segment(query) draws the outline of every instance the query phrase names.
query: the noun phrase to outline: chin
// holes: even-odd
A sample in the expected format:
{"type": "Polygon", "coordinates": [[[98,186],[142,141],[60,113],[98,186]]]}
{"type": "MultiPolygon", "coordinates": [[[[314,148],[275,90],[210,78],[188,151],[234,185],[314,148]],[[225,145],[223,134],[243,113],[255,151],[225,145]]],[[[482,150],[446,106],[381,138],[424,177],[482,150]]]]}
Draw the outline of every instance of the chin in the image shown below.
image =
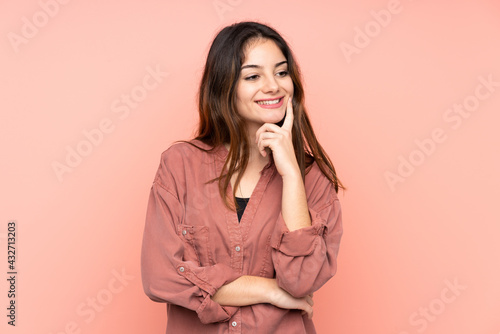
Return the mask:
{"type": "Polygon", "coordinates": [[[283,125],[285,118],[286,115],[282,117],[281,120],[280,120],[276,122],[272,122],[275,124],[279,126],[280,127],[283,125]]]}
{"type": "Polygon", "coordinates": [[[286,111],[283,116],[284,117],[280,117],[282,118],[278,120],[279,121],[273,122],[273,123],[280,127],[282,126],[285,121],[286,115],[286,111]]]}
{"type": "Polygon", "coordinates": [[[281,122],[284,121],[286,114],[286,112],[284,111],[276,111],[271,114],[265,115],[267,117],[262,117],[263,121],[266,123],[271,123],[276,124],[281,122]]]}

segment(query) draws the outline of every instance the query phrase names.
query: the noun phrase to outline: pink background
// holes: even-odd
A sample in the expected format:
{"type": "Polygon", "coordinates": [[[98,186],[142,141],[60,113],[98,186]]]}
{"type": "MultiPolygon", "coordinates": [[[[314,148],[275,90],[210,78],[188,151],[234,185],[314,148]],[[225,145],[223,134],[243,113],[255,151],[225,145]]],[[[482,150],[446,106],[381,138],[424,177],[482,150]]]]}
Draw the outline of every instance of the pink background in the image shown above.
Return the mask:
{"type": "Polygon", "coordinates": [[[143,294],[140,276],[140,250],[147,198],[161,153],[175,140],[190,138],[197,124],[195,96],[208,47],[216,32],[227,24],[248,19],[271,24],[287,38],[301,66],[306,88],[306,102],[317,133],[349,191],[340,194],[345,228],[339,256],[338,274],[315,295],[315,321],[319,333],[378,334],[451,333],[500,334],[500,257],[498,201],[500,197],[499,121],[500,85],[487,87],[480,80],[500,81],[500,3],[491,0],[431,1],[247,1],[243,0],[191,1],[71,1],[64,5],[54,0],[9,1],[0,4],[1,30],[1,165],[0,232],[2,277],[6,276],[6,233],[8,220],[18,221],[17,327],[6,326],[7,281],[1,278],[1,333],[163,333],[166,320],[164,305],[152,302],[143,294]],[[65,164],[69,149],[86,154],[58,177],[52,165],[65,164]],[[169,74],[148,81],[149,91],[142,86],[150,68],[169,74]],[[135,96],[137,104],[127,109],[121,99],[124,94],[135,96]],[[449,109],[456,104],[466,104],[465,117],[449,109]],[[356,53],[344,54],[340,47],[356,48],[356,53]],[[84,131],[95,135],[90,147],[84,131]],[[386,175],[398,176],[392,184],[386,175]]]}

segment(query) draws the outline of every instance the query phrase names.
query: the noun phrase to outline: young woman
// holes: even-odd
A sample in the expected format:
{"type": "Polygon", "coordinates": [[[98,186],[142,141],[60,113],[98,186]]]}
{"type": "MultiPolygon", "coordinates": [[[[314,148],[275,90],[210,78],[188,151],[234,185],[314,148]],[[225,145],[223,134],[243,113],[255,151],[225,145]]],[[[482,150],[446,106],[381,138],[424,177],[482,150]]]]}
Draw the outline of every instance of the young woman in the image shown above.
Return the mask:
{"type": "Polygon", "coordinates": [[[223,28],[215,38],[209,52],[199,90],[199,107],[200,121],[196,139],[175,143],[164,152],[150,192],[143,240],[141,266],[144,291],[154,301],[166,303],[168,318],[166,333],[263,333],[284,334],[315,333],[313,322],[313,294],[335,274],[342,231],[341,210],[337,194],[342,185],[329,158],[316,139],[304,106],[304,93],[298,66],[286,42],[277,32],[268,26],[253,22],[242,22],[223,28]]]}

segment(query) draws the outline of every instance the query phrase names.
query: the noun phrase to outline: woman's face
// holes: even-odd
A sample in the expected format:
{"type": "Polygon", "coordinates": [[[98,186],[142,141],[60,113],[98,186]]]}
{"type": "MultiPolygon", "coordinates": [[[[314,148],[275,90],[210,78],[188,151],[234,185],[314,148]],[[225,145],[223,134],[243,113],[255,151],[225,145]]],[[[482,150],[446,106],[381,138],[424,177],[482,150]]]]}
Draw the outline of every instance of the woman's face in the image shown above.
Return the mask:
{"type": "Polygon", "coordinates": [[[245,60],[243,64],[236,88],[236,105],[238,113],[246,120],[249,131],[256,131],[263,123],[277,123],[283,119],[286,110],[288,98],[293,96],[293,83],[288,71],[288,65],[285,57],[279,48],[272,40],[266,39],[259,39],[250,42],[246,48],[245,53],[245,60]]]}

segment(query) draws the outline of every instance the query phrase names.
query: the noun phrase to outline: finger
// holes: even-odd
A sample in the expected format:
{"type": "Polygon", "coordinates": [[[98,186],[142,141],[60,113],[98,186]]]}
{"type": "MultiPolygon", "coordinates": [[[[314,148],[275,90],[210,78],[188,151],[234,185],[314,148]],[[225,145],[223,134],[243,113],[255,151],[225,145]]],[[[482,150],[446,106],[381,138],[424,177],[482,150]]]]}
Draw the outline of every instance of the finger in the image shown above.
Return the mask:
{"type": "Polygon", "coordinates": [[[268,132],[272,132],[278,133],[283,132],[282,128],[281,128],[275,124],[271,123],[265,123],[256,131],[255,138],[256,136],[255,142],[257,142],[259,137],[262,133],[268,132]]]}
{"type": "Polygon", "coordinates": [[[312,305],[310,305],[308,299],[306,298],[310,296],[305,296],[307,297],[301,298],[302,300],[300,307],[298,308],[302,310],[302,315],[303,314],[304,311],[308,316],[309,319],[311,319],[313,314],[313,310],[312,305]],[[305,300],[305,304],[304,302],[305,300]]]}
{"type": "Polygon", "coordinates": [[[261,141],[267,139],[281,138],[283,134],[271,132],[264,132],[260,134],[258,138],[258,141],[261,141]]]}
{"type": "Polygon", "coordinates": [[[284,129],[291,132],[291,131],[293,127],[293,112],[292,97],[289,97],[288,104],[287,102],[286,116],[283,124],[282,129],[284,129]]]}
{"type": "Polygon", "coordinates": [[[268,132],[263,132],[259,137],[257,142],[257,146],[259,150],[259,152],[262,152],[267,148],[271,149],[270,144],[272,140],[273,139],[277,138],[278,135],[274,133],[268,132]]]}
{"type": "Polygon", "coordinates": [[[308,295],[308,296],[305,297],[306,300],[309,305],[313,306],[314,304],[314,302],[312,298],[308,295]]]}
{"type": "Polygon", "coordinates": [[[272,151],[271,146],[271,144],[274,139],[275,138],[270,138],[268,139],[263,139],[259,141],[258,146],[259,151],[265,158],[267,155],[267,153],[272,151]]]}
{"type": "Polygon", "coordinates": [[[265,148],[259,148],[259,153],[264,157],[268,156],[267,155],[267,152],[265,148]]]}
{"type": "Polygon", "coordinates": [[[312,319],[313,315],[313,308],[310,306],[309,306],[304,310],[307,314],[309,319],[312,319]]]}

